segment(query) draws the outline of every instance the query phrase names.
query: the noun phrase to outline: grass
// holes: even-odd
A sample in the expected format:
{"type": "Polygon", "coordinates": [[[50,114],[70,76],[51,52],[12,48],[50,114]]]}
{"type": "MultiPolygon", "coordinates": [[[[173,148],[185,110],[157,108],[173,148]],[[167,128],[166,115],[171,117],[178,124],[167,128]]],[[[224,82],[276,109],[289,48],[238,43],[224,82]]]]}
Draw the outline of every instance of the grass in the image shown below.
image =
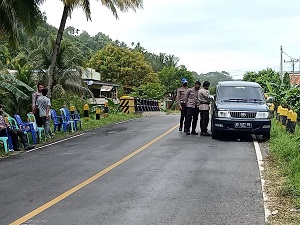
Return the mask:
{"type": "MultiPolygon", "coordinates": [[[[114,114],[110,114],[106,117],[105,118],[102,114],[99,121],[94,118],[96,118],[95,114],[90,114],[90,116],[88,119],[83,117],[82,119],[81,117],[82,123],[82,129],[78,131],[72,133],[66,132],[56,132],[54,138],[52,139],[48,139],[45,141],[36,145],[37,147],[54,142],[59,140],[77,135],[86,131],[112,124],[122,121],[124,121],[140,117],[142,115],[137,113],[133,114],[116,113],[114,114]]],[[[18,154],[18,152],[4,153],[3,145],[1,143],[0,146],[0,158],[4,158],[10,156],[8,155],[13,155],[18,154]]],[[[52,129],[53,131],[53,127],[52,125],[52,129]]]]}
{"type": "Polygon", "coordinates": [[[278,210],[278,214],[270,217],[270,224],[275,225],[293,225],[300,224],[300,212],[292,212],[291,209],[300,209],[300,137],[300,133],[299,126],[297,126],[295,134],[291,134],[286,132],[285,128],[280,125],[279,122],[274,119],[272,122],[271,138],[269,142],[270,155],[268,157],[265,164],[265,174],[267,182],[267,193],[270,198],[269,207],[271,211],[278,210]]]}

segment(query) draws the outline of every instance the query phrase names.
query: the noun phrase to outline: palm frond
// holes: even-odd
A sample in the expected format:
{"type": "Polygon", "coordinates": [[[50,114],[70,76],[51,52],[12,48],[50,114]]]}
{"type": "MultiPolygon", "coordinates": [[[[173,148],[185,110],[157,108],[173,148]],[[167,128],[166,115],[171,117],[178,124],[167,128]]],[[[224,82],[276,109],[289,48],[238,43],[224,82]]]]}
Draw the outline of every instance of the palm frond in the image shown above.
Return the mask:
{"type": "Polygon", "coordinates": [[[13,84],[8,82],[0,82],[0,88],[1,88],[7,91],[11,94],[14,95],[17,100],[22,99],[27,99],[30,97],[27,95],[17,87],[13,84]]]}
{"type": "MultiPolygon", "coordinates": [[[[1,84],[4,83],[2,87],[5,87],[5,83],[10,84],[16,87],[16,88],[19,87],[23,87],[27,89],[28,91],[32,91],[33,93],[34,89],[29,86],[15,77],[14,75],[2,73],[0,75],[0,81],[2,81],[1,84]]],[[[9,87],[11,86],[6,86],[9,87]]]]}
{"type": "Polygon", "coordinates": [[[40,22],[41,22],[43,18],[42,13],[39,8],[39,5],[45,1],[43,0],[13,0],[15,1],[10,1],[13,9],[15,13],[15,16],[18,22],[22,23],[22,24],[27,32],[32,33],[37,27],[39,23],[40,22]]]}

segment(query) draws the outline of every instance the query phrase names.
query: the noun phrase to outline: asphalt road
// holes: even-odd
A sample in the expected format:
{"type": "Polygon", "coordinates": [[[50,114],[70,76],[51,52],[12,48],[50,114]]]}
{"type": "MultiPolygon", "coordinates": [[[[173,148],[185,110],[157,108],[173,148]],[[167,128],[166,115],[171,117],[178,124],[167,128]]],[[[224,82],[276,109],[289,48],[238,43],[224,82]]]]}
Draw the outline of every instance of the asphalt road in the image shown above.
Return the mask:
{"type": "Polygon", "coordinates": [[[60,225],[79,224],[128,225],[191,224],[195,225],[226,224],[232,225],[247,224],[251,225],[264,224],[264,212],[260,178],[254,147],[250,137],[228,137],[221,140],[213,140],[209,137],[195,136],[188,136],[174,128],[180,118],[176,115],[142,118],[119,124],[109,126],[91,131],[79,137],[31,152],[22,154],[0,161],[0,224],[9,224],[23,218],[14,224],[47,224],[60,225]]]}

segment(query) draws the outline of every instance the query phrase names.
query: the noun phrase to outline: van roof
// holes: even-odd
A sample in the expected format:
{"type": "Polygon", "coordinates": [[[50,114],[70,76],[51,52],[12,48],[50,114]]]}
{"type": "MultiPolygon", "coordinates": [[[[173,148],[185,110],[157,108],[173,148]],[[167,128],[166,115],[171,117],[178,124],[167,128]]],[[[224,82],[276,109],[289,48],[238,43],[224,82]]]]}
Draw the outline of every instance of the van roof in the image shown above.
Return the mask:
{"type": "Polygon", "coordinates": [[[261,87],[258,83],[254,82],[242,81],[220,81],[219,83],[218,81],[218,86],[239,86],[254,87],[261,87]]]}

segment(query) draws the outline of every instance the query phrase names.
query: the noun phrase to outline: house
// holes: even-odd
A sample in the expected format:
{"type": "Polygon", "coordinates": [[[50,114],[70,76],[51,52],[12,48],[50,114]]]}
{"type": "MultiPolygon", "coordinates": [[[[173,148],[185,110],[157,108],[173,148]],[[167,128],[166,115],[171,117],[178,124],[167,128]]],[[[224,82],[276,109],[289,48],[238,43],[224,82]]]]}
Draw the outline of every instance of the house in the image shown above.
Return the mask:
{"type": "Polygon", "coordinates": [[[292,86],[296,85],[300,85],[300,72],[293,72],[295,73],[290,73],[290,83],[292,86]]]}
{"type": "Polygon", "coordinates": [[[102,82],[100,73],[96,72],[95,70],[91,68],[87,68],[83,73],[82,75],[82,79],[88,86],[90,90],[93,94],[94,95],[94,99],[91,98],[87,100],[92,104],[103,105],[106,101],[107,103],[106,98],[110,98],[115,104],[119,104],[118,93],[118,89],[119,85],[114,83],[102,82]]]}

